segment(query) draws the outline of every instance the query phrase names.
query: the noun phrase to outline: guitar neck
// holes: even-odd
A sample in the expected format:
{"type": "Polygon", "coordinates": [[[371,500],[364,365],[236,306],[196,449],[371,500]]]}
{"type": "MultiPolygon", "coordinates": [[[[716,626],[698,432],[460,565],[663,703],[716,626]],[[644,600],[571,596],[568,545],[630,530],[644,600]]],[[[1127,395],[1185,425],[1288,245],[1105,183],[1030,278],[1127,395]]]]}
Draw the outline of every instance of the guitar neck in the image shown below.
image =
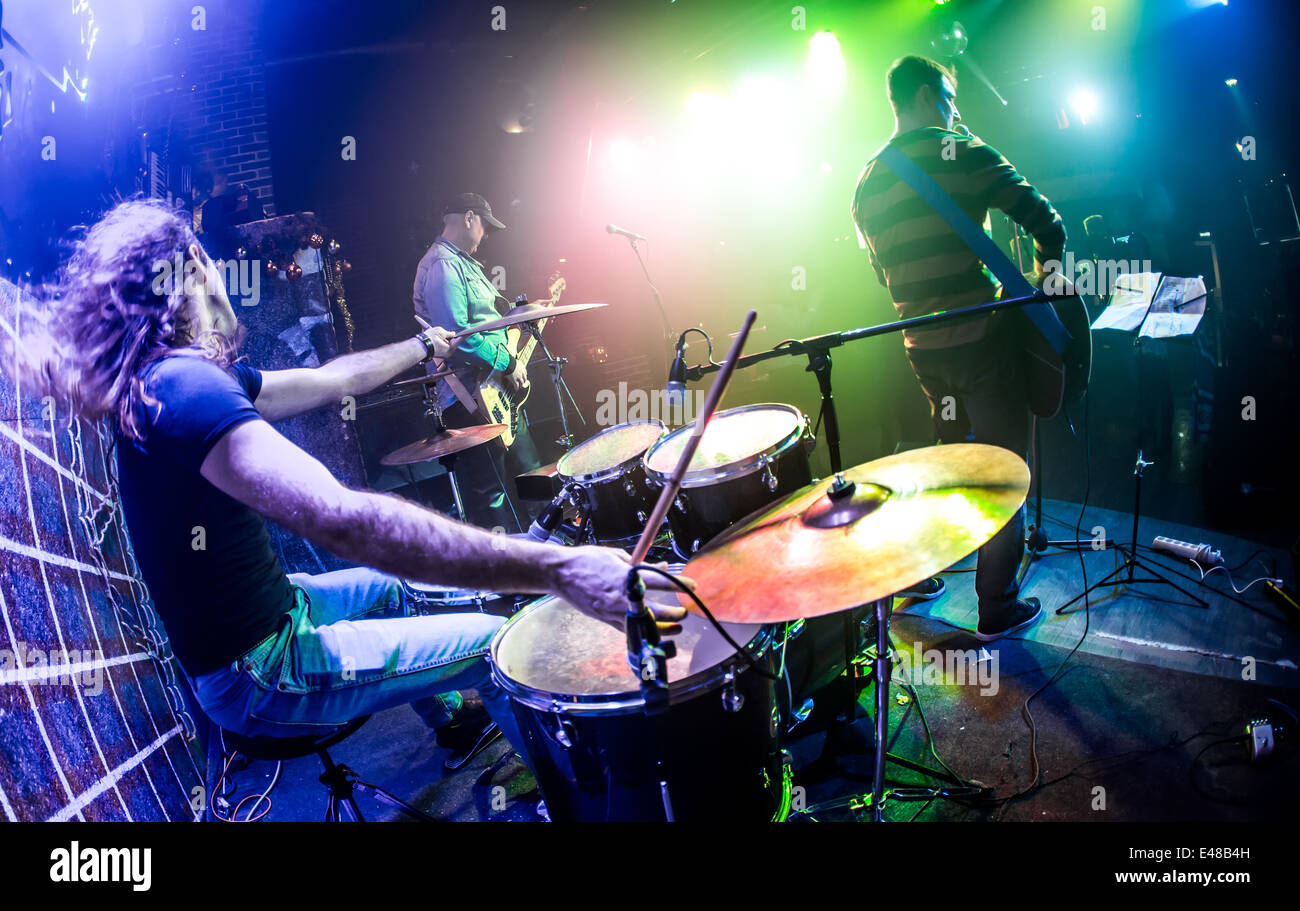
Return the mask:
{"type": "MultiPolygon", "coordinates": [[[[532,355],[536,348],[538,341],[537,334],[542,333],[548,320],[544,319],[537,322],[537,333],[528,332],[527,340],[522,344],[516,354],[516,358],[519,363],[527,364],[531,359],[532,355]]],[[[521,333],[528,330],[521,329],[521,333]]]]}

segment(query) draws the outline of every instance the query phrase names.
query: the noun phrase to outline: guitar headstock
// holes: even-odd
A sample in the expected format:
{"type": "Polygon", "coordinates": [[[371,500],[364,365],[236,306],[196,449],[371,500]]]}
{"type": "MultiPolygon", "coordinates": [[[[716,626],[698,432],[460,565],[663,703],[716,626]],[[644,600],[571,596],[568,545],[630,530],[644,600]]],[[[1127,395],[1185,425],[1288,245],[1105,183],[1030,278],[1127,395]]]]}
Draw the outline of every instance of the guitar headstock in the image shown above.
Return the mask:
{"type": "Polygon", "coordinates": [[[549,304],[553,305],[559,302],[560,297],[567,285],[566,279],[557,271],[552,273],[548,280],[548,293],[550,296],[549,304]]]}

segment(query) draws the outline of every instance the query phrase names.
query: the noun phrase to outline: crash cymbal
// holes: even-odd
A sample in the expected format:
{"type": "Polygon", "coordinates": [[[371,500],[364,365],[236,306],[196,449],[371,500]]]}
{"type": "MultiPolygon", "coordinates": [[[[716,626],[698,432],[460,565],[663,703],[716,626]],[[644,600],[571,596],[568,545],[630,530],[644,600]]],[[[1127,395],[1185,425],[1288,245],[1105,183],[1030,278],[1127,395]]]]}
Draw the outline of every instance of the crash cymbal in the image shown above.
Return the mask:
{"type": "Polygon", "coordinates": [[[504,424],[476,425],[462,429],[449,429],[395,450],[381,459],[381,464],[388,466],[401,466],[439,458],[457,453],[500,437],[507,430],[504,424]]]}
{"type": "MultiPolygon", "coordinates": [[[[866,604],[914,585],[960,560],[991,539],[1014,515],[1026,498],[1030,475],[1024,460],[1005,449],[982,444],[955,444],[911,450],[857,466],[843,472],[843,488],[832,478],[815,483],[742,520],[712,541],[687,564],[682,574],[695,581],[697,593],[717,619],[724,622],[769,623],[823,615],[866,604]]],[[[695,609],[688,597],[680,600],[687,609],[695,609]]]]}
{"type": "Polygon", "coordinates": [[[473,334],[505,328],[523,323],[575,313],[607,306],[603,303],[580,304],[545,306],[530,304],[516,307],[503,317],[477,324],[456,333],[454,338],[462,338],[473,334]]]}
{"type": "Polygon", "coordinates": [[[442,370],[429,375],[408,379],[396,381],[389,384],[392,388],[402,388],[414,386],[422,386],[434,383],[439,379],[452,374],[453,370],[442,370]]]}

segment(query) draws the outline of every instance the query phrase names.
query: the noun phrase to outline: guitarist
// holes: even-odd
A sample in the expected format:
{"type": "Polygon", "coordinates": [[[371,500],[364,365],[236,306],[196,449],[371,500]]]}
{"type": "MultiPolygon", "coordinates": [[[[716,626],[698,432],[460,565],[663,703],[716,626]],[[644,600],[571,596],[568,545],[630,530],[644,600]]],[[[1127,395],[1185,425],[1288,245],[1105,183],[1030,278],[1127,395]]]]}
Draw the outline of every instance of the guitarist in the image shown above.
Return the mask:
{"type": "MultiPolygon", "coordinates": [[[[463,193],[448,200],[442,207],[443,230],[419,262],[413,290],[414,312],[430,324],[457,331],[501,316],[495,302],[501,297],[473,256],[489,232],[506,228],[494,215],[485,197],[475,193],[463,193]]],[[[525,426],[521,423],[515,443],[510,449],[511,474],[507,475],[507,453],[497,444],[480,445],[460,455],[455,467],[467,514],[463,519],[481,526],[523,530],[521,513],[513,511],[505,479],[536,467],[536,450],[525,426]]],[[[528,385],[527,364],[519,363],[509,348],[505,329],[468,336],[447,363],[455,370],[455,384],[440,379],[436,390],[446,426],[456,428],[488,423],[465,393],[477,389],[480,380],[494,370],[500,370],[512,392],[522,392],[528,385]]]]}
{"type": "MultiPolygon", "coordinates": [[[[957,132],[956,74],[927,57],[906,56],[893,63],[887,75],[887,91],[897,122],[890,142],[929,174],[977,224],[984,223],[992,207],[1005,212],[1034,238],[1035,282],[1041,286],[1045,263],[1060,261],[1065,242],[1064,222],[1050,204],[1002,155],[963,129],[957,132]]],[[[999,283],[948,224],[889,168],[873,158],[860,174],[851,211],[878,280],[888,288],[900,317],[905,318],[987,302],[999,295],[999,283]]],[[[971,441],[1001,446],[1025,458],[1028,446],[1029,399],[1021,359],[1007,327],[989,316],[977,316],[903,333],[908,359],[929,401],[936,434],[942,443],[971,441]]],[[[1036,598],[1019,600],[1018,570],[1024,550],[1024,508],[979,551],[976,580],[979,607],[978,640],[989,642],[1030,626],[1044,615],[1036,598]]]]}

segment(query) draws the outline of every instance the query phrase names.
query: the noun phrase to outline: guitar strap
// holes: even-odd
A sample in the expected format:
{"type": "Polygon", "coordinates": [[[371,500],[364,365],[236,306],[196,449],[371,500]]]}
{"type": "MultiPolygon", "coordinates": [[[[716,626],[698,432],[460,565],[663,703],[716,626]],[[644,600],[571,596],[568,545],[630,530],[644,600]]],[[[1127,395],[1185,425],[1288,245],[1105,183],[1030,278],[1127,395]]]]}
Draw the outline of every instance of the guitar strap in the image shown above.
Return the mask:
{"type": "MultiPolygon", "coordinates": [[[[890,169],[939,215],[967,245],[1014,297],[1022,297],[1034,294],[1036,290],[984,230],[919,166],[895,145],[887,144],[876,154],[876,159],[890,169]]],[[[1058,356],[1062,356],[1072,337],[1050,305],[1046,303],[1024,305],[1022,309],[1058,356]]]]}

